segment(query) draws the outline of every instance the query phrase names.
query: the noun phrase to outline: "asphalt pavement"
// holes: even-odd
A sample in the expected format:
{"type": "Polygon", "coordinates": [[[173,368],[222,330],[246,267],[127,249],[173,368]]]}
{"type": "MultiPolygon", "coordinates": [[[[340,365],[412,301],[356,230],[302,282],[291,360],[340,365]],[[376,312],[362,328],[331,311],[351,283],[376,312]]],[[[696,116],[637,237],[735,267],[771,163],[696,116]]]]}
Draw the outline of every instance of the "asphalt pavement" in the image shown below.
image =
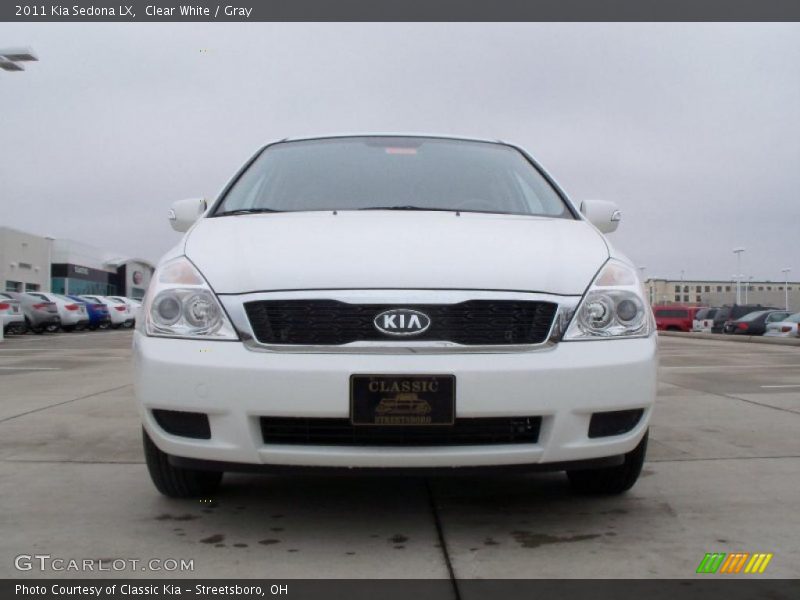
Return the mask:
{"type": "Polygon", "coordinates": [[[0,577],[232,577],[431,578],[692,577],[705,552],[773,552],[765,577],[800,577],[800,351],[798,347],[661,337],[659,401],[652,424],[648,461],[637,487],[624,496],[605,498],[572,496],[562,473],[550,474],[432,478],[229,475],[219,495],[198,502],[162,498],[151,485],[143,463],[138,417],[133,397],[129,330],[70,334],[10,336],[0,345],[0,577]],[[65,559],[140,560],[193,560],[193,570],[181,572],[142,570],[141,566],[102,572],[16,570],[15,556],[39,554],[65,559]]]}

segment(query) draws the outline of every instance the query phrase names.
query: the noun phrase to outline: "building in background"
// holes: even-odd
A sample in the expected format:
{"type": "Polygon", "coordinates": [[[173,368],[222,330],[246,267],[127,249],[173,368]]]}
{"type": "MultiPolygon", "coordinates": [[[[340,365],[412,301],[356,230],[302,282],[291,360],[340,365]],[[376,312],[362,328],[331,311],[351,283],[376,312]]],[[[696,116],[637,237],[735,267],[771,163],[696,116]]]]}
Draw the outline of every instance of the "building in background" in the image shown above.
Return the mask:
{"type": "Polygon", "coordinates": [[[52,243],[51,271],[52,275],[52,291],[56,293],[79,294],[119,295],[135,298],[141,298],[147,289],[154,267],[143,259],[122,257],[117,254],[110,253],[88,244],[72,240],[56,239],[52,243]]]}
{"type": "Polygon", "coordinates": [[[51,240],[6,227],[0,227],[0,290],[17,292],[32,291],[48,291],[50,286],[50,244],[51,240]]]}
{"type": "MultiPolygon", "coordinates": [[[[736,281],[686,280],[653,279],[646,279],[645,288],[652,305],[675,304],[683,304],[703,306],[718,306],[736,304],[736,281]]],[[[800,310],[800,282],[782,282],[749,280],[741,282],[741,303],[758,304],[780,308],[784,307],[787,294],[790,309],[800,310]]]]}
{"type": "Polygon", "coordinates": [[[0,284],[6,291],[51,291],[55,293],[114,295],[141,298],[147,289],[154,269],[153,265],[144,259],[125,257],[82,242],[70,240],[46,238],[3,227],[0,231],[0,284]]]}

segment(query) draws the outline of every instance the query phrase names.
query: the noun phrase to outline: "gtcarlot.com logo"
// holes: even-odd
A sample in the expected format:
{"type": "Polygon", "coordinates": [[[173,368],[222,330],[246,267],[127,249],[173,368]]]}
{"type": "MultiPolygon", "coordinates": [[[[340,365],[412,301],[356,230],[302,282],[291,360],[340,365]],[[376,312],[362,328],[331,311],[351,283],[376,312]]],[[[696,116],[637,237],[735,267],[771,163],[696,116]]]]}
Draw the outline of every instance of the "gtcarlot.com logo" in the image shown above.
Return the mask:
{"type": "Polygon", "coordinates": [[[23,554],[15,557],[14,566],[19,571],[29,571],[33,570],[63,572],[63,571],[80,572],[139,571],[194,571],[194,559],[154,558],[147,559],[131,558],[98,559],[92,558],[62,558],[44,554],[31,555],[23,554]]]}
{"type": "Polygon", "coordinates": [[[773,557],[772,553],[751,553],[742,552],[740,553],[706,553],[703,559],[697,569],[695,573],[704,574],[759,574],[764,573],[769,563],[773,557]]]}

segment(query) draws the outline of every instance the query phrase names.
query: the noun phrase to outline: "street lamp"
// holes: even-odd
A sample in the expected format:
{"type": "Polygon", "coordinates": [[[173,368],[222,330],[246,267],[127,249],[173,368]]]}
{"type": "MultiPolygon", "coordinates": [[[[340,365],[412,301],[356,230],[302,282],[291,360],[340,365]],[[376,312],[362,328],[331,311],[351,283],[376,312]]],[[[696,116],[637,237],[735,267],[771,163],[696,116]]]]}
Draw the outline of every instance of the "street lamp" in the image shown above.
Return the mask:
{"type": "Polygon", "coordinates": [[[748,295],[749,287],[751,287],[752,279],[753,281],[754,276],[750,275],[749,277],[748,275],[748,280],[747,284],[745,288],[745,304],[748,304],[748,295]]]}
{"type": "Polygon", "coordinates": [[[792,270],[789,268],[780,269],[784,275],[785,283],[784,287],[785,295],[785,310],[789,311],[788,294],[788,273],[792,270]]]}
{"type": "Polygon", "coordinates": [[[7,71],[24,71],[24,66],[18,63],[23,62],[38,61],[37,57],[30,48],[6,48],[0,50],[0,69],[7,71]]]}
{"type": "MultiPolygon", "coordinates": [[[[741,254],[745,251],[745,247],[742,247],[733,249],[733,251],[737,256],[737,273],[741,273],[741,254]]],[[[736,288],[736,304],[741,304],[741,275],[737,275],[736,288]]]]}

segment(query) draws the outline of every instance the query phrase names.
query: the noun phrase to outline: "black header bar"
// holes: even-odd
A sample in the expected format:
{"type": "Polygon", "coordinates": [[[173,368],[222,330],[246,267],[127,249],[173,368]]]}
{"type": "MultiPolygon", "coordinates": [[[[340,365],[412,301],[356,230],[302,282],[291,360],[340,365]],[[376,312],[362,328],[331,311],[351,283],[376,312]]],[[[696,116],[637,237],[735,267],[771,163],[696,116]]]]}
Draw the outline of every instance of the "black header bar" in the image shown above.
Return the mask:
{"type": "Polygon", "coordinates": [[[408,22],[688,22],[800,21],[800,2],[796,0],[228,0],[198,0],[183,2],[172,0],[9,0],[0,2],[0,21],[17,22],[254,22],[262,21],[371,22],[403,21],[408,22]]]}

